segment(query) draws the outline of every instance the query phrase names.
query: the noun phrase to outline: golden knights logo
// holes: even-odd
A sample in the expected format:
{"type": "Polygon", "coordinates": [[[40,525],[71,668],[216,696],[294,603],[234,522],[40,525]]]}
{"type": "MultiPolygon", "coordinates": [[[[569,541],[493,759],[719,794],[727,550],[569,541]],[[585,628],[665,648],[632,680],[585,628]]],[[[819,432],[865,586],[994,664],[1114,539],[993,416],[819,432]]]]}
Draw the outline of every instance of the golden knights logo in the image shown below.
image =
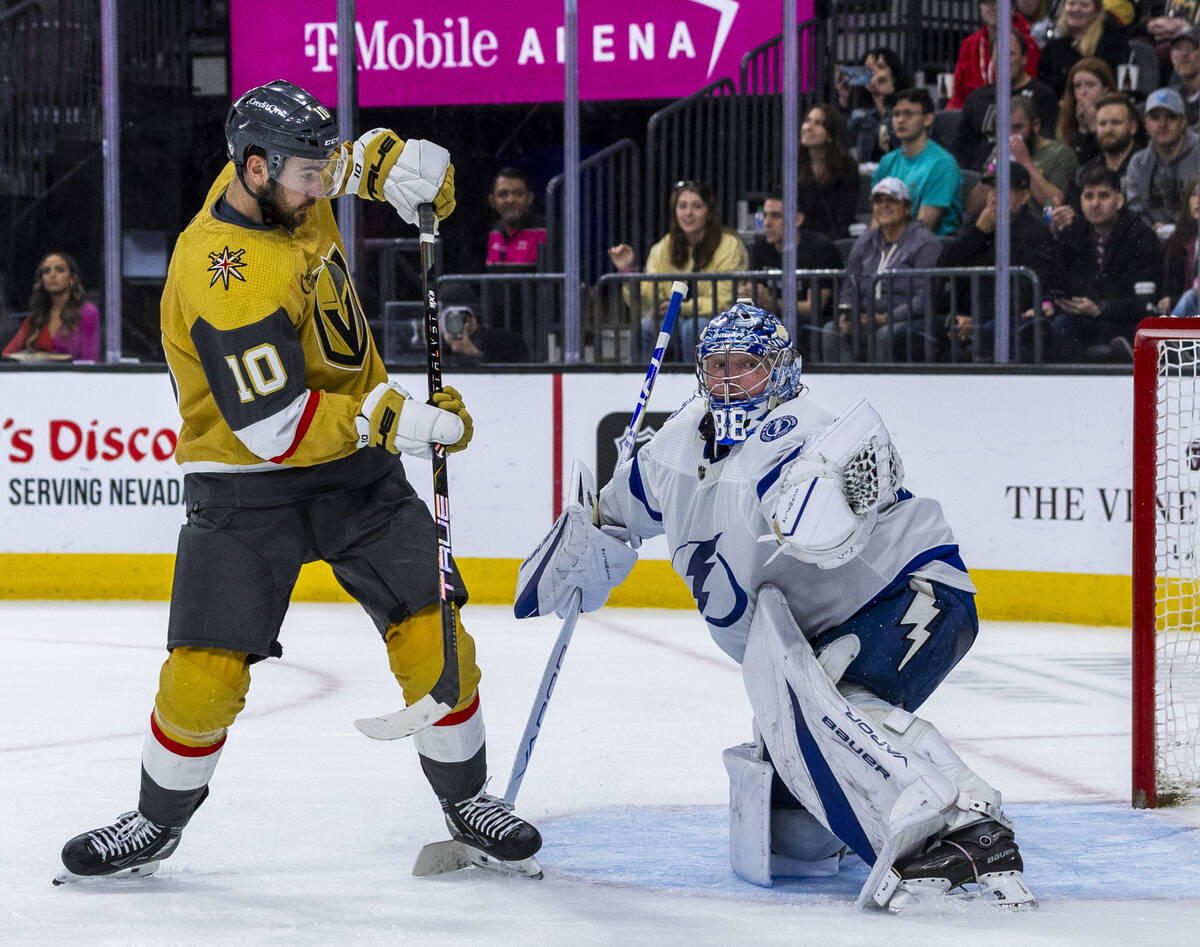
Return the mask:
{"type": "Polygon", "coordinates": [[[228,291],[231,277],[242,282],[246,281],[240,271],[246,264],[243,259],[245,248],[233,251],[226,245],[222,251],[209,252],[210,266],[206,269],[213,274],[210,280],[210,289],[214,286],[219,279],[223,282],[223,288],[228,291]]]}
{"type": "Polygon", "coordinates": [[[363,366],[371,346],[370,331],[360,302],[349,275],[349,268],[340,250],[335,244],[322,259],[322,265],[316,272],[316,294],[314,322],[323,356],[331,365],[356,370],[363,366]]]}

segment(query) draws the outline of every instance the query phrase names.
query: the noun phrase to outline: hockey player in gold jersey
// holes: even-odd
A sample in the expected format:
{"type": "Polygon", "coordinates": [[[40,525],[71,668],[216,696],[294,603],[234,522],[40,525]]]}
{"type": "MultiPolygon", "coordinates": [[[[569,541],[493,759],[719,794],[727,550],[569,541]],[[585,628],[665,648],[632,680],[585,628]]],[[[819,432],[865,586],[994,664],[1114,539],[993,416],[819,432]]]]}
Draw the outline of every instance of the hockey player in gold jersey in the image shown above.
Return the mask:
{"type": "MultiPolygon", "coordinates": [[[[347,265],[329,198],[345,195],[388,201],[407,222],[416,224],[417,205],[430,202],[441,219],[454,209],[453,167],[444,148],[377,128],[352,143],[340,142],[333,117],[311,94],[281,79],[243,94],[231,107],[225,126],[229,160],[175,246],[162,299],[162,337],[182,420],[176,456],[185,474],[187,519],[179,538],[164,664],[142,753],[139,807],[65,844],[63,881],[124,871],[147,874],[176,849],[183,828],[204,799],[227,733],[248,693],[250,664],[282,653],[278,633],[303,562],[328,561],[340,585],[363,606],[383,637],[390,666],[410,704],[428,691],[439,675],[442,658],[438,563],[434,522],[404,475],[399,453],[428,457],[434,442],[462,451],[471,439],[472,423],[459,393],[448,386],[428,405],[388,379],[347,265]]],[[[421,764],[455,838],[500,862],[523,864],[540,848],[540,834],[502,801],[483,793],[487,765],[474,642],[458,622],[459,701],[447,718],[414,736],[421,764]]],[[[456,575],[457,608],[467,597],[456,575]]]]}

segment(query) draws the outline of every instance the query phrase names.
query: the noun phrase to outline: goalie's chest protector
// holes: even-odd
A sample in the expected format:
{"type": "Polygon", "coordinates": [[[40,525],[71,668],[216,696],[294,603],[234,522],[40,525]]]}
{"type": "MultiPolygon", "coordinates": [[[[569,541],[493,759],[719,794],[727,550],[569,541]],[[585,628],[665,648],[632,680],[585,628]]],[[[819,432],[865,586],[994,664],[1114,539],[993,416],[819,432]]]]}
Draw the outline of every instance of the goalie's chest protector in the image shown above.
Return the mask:
{"type": "MultiPolygon", "coordinates": [[[[641,469],[652,494],[659,500],[673,568],[687,585],[717,644],[735,660],[742,661],[759,587],[767,582],[781,589],[799,626],[809,638],[843,623],[874,598],[926,551],[955,543],[936,501],[912,497],[894,505],[882,515],[863,554],[836,569],[824,570],[781,553],[768,563],[779,548],[771,535],[769,512],[762,507],[762,497],[787,464],[799,454],[808,438],[825,429],[834,418],[814,403],[799,397],[780,406],[767,417],[750,439],[735,446],[723,459],[711,463],[704,458],[704,443],[697,429],[706,408],[698,398],[681,409],[642,451],[641,469]]],[[[959,586],[972,589],[965,573],[959,586]]]]}
{"type": "Polygon", "coordinates": [[[777,546],[757,541],[770,530],[760,506],[760,486],[764,477],[777,476],[780,466],[800,451],[806,436],[824,428],[831,419],[820,407],[796,399],[775,410],[760,426],[753,437],[737,445],[720,459],[705,457],[705,443],[697,428],[707,409],[698,397],[680,410],[644,449],[643,471],[662,506],[663,528],[669,543],[672,567],[687,585],[718,646],[740,661],[752,617],[756,592],[768,573],[765,563],[777,546]]]}

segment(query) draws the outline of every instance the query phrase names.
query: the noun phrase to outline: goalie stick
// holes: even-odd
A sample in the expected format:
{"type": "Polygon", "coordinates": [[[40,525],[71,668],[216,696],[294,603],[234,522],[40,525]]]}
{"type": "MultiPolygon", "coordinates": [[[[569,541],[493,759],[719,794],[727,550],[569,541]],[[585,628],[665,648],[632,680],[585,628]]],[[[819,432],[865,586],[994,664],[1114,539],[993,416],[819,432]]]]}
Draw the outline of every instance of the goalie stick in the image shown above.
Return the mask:
{"type": "MultiPolygon", "coordinates": [[[[580,613],[582,594],[578,588],[573,595],[566,615],[549,657],[516,753],[504,799],[510,804],[514,803],[522,782],[556,682],[580,613]]],[[[617,468],[633,454],[638,432],[644,419],[644,413],[678,314],[687,292],[687,284],[674,280],[670,300],[630,422],[623,438],[617,464],[617,468]]],[[[577,465],[572,470],[568,502],[592,507],[594,519],[599,520],[598,497],[590,493],[577,465]]]]}
{"type": "MultiPolygon", "coordinates": [[[[458,666],[456,618],[454,611],[454,577],[451,552],[448,483],[445,446],[434,441],[431,445],[436,529],[439,564],[443,664],[439,677],[429,692],[408,707],[387,715],[355,720],[355,727],[368,737],[378,740],[392,740],[407,737],[433,724],[447,715],[458,701],[460,683],[458,666]]],[[[435,244],[437,220],[432,203],[418,206],[427,352],[427,379],[430,399],[442,389],[440,346],[435,271],[435,244]]]]}

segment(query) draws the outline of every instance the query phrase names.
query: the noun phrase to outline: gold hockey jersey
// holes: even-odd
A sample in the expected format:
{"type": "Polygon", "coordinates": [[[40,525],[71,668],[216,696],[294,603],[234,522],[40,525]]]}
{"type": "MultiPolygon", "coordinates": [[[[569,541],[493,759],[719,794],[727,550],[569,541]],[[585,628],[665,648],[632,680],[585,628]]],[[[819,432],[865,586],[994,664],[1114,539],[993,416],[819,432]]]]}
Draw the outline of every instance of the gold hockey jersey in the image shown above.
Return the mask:
{"type": "MultiPolygon", "coordinates": [[[[176,241],[161,302],[163,344],[176,392],[182,421],[175,458],[187,474],[264,473],[333,463],[358,452],[355,419],[365,394],[387,377],[351,278],[329,199],[316,202],[296,231],[232,221],[236,215],[213,211],[235,171],[229,163],[211,186],[203,207],[176,241]]],[[[367,466],[377,469],[384,458],[373,456],[367,466]]],[[[363,463],[333,464],[336,470],[363,463]]],[[[386,454],[382,451],[362,450],[361,455],[386,454]]]]}

